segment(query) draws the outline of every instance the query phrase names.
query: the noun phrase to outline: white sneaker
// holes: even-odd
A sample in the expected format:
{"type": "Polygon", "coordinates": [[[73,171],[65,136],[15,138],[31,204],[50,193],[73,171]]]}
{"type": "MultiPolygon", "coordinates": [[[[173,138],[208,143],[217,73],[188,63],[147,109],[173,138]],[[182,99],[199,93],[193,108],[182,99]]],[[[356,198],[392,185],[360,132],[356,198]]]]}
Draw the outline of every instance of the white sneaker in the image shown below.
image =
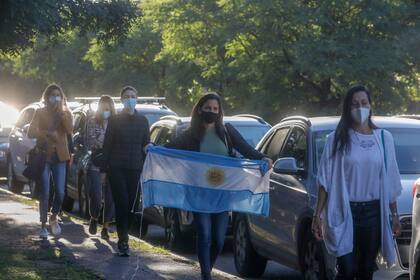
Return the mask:
{"type": "Polygon", "coordinates": [[[60,235],[61,233],[61,228],[58,223],[58,220],[57,219],[53,220],[50,219],[49,224],[51,228],[51,231],[53,235],[60,235]]]}
{"type": "Polygon", "coordinates": [[[48,237],[48,233],[49,235],[47,228],[43,227],[43,229],[42,227],[39,233],[40,238],[45,239],[49,238],[48,237]]]}

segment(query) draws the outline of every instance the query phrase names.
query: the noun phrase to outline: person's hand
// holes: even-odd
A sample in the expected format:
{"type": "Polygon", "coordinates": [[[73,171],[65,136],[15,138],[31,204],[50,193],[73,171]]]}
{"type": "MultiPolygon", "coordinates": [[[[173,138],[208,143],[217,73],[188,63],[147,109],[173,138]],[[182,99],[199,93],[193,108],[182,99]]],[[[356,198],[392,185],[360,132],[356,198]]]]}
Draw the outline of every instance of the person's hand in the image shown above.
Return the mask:
{"type": "Polygon", "coordinates": [[[102,173],[100,174],[101,184],[104,185],[106,184],[106,178],[107,180],[106,176],[106,173],[102,173]]]}
{"type": "Polygon", "coordinates": [[[74,160],[73,154],[70,154],[69,165],[70,167],[73,163],[73,158],[74,160]]]}
{"type": "Polygon", "coordinates": [[[271,169],[273,165],[273,162],[271,158],[265,157],[261,159],[265,161],[266,161],[268,165],[269,169],[271,169]]]}
{"type": "Polygon", "coordinates": [[[393,237],[396,238],[400,236],[401,232],[401,226],[400,222],[399,217],[398,215],[394,216],[393,214],[392,219],[392,227],[393,237]]]}
{"type": "Polygon", "coordinates": [[[148,154],[147,153],[150,146],[151,147],[155,145],[152,143],[150,143],[145,146],[144,147],[144,153],[148,154]]]}
{"type": "Polygon", "coordinates": [[[311,230],[316,239],[319,241],[323,240],[322,225],[322,219],[318,216],[314,216],[312,220],[311,230]]]}

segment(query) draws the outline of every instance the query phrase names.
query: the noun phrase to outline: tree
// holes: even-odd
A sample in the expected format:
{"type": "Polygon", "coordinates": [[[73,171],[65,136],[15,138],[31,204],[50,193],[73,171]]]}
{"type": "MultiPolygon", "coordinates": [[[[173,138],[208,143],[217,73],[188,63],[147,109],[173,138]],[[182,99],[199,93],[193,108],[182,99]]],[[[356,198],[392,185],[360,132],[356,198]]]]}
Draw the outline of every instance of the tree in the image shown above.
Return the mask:
{"type": "Polygon", "coordinates": [[[77,27],[83,32],[93,32],[97,33],[99,39],[105,41],[119,38],[125,35],[130,25],[132,19],[136,17],[137,10],[135,5],[128,0],[118,1],[117,0],[105,1],[73,0],[34,0],[30,1],[20,0],[0,0],[0,53],[12,53],[20,51],[32,45],[36,37],[41,36],[49,38],[77,27]]]}

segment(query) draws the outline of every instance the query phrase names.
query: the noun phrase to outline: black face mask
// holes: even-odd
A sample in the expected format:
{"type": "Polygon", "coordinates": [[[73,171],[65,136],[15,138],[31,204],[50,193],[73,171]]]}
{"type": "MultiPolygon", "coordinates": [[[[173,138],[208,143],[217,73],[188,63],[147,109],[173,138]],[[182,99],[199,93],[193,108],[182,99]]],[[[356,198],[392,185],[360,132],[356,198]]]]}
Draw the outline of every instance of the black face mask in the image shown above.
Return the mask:
{"type": "Polygon", "coordinates": [[[220,116],[216,113],[211,112],[203,111],[201,113],[201,118],[202,118],[204,122],[208,123],[208,124],[216,122],[220,116]]]}

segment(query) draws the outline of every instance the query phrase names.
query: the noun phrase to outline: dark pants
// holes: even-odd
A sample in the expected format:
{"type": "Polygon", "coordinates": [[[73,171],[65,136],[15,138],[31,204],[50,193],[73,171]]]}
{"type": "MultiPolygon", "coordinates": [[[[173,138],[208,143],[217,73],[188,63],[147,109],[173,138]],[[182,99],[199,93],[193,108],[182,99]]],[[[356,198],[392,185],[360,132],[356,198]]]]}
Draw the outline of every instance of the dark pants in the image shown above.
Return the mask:
{"type": "Polygon", "coordinates": [[[352,280],[356,277],[361,280],[372,280],[374,271],[376,258],[381,244],[381,227],[380,204],[379,200],[364,202],[350,202],[353,219],[353,252],[338,258],[337,261],[338,271],[337,280],[352,280]]]}
{"type": "Polygon", "coordinates": [[[138,183],[140,177],[141,171],[133,169],[118,169],[110,169],[107,174],[110,182],[113,197],[115,206],[116,222],[118,237],[120,242],[128,242],[128,232],[132,223],[134,219],[134,215],[131,211],[134,203],[135,203],[135,199],[138,183]]]}
{"type": "Polygon", "coordinates": [[[207,280],[211,279],[211,271],[218,256],[223,248],[227,228],[229,219],[229,212],[215,213],[210,214],[194,212],[194,222],[196,227],[197,237],[198,258],[200,264],[202,279],[207,280]]]}
{"type": "Polygon", "coordinates": [[[103,216],[103,223],[111,222],[114,217],[115,208],[109,184],[109,179],[104,186],[101,181],[101,175],[100,171],[90,169],[87,174],[88,184],[89,203],[89,207],[90,217],[97,220],[102,212],[103,216]]]}

